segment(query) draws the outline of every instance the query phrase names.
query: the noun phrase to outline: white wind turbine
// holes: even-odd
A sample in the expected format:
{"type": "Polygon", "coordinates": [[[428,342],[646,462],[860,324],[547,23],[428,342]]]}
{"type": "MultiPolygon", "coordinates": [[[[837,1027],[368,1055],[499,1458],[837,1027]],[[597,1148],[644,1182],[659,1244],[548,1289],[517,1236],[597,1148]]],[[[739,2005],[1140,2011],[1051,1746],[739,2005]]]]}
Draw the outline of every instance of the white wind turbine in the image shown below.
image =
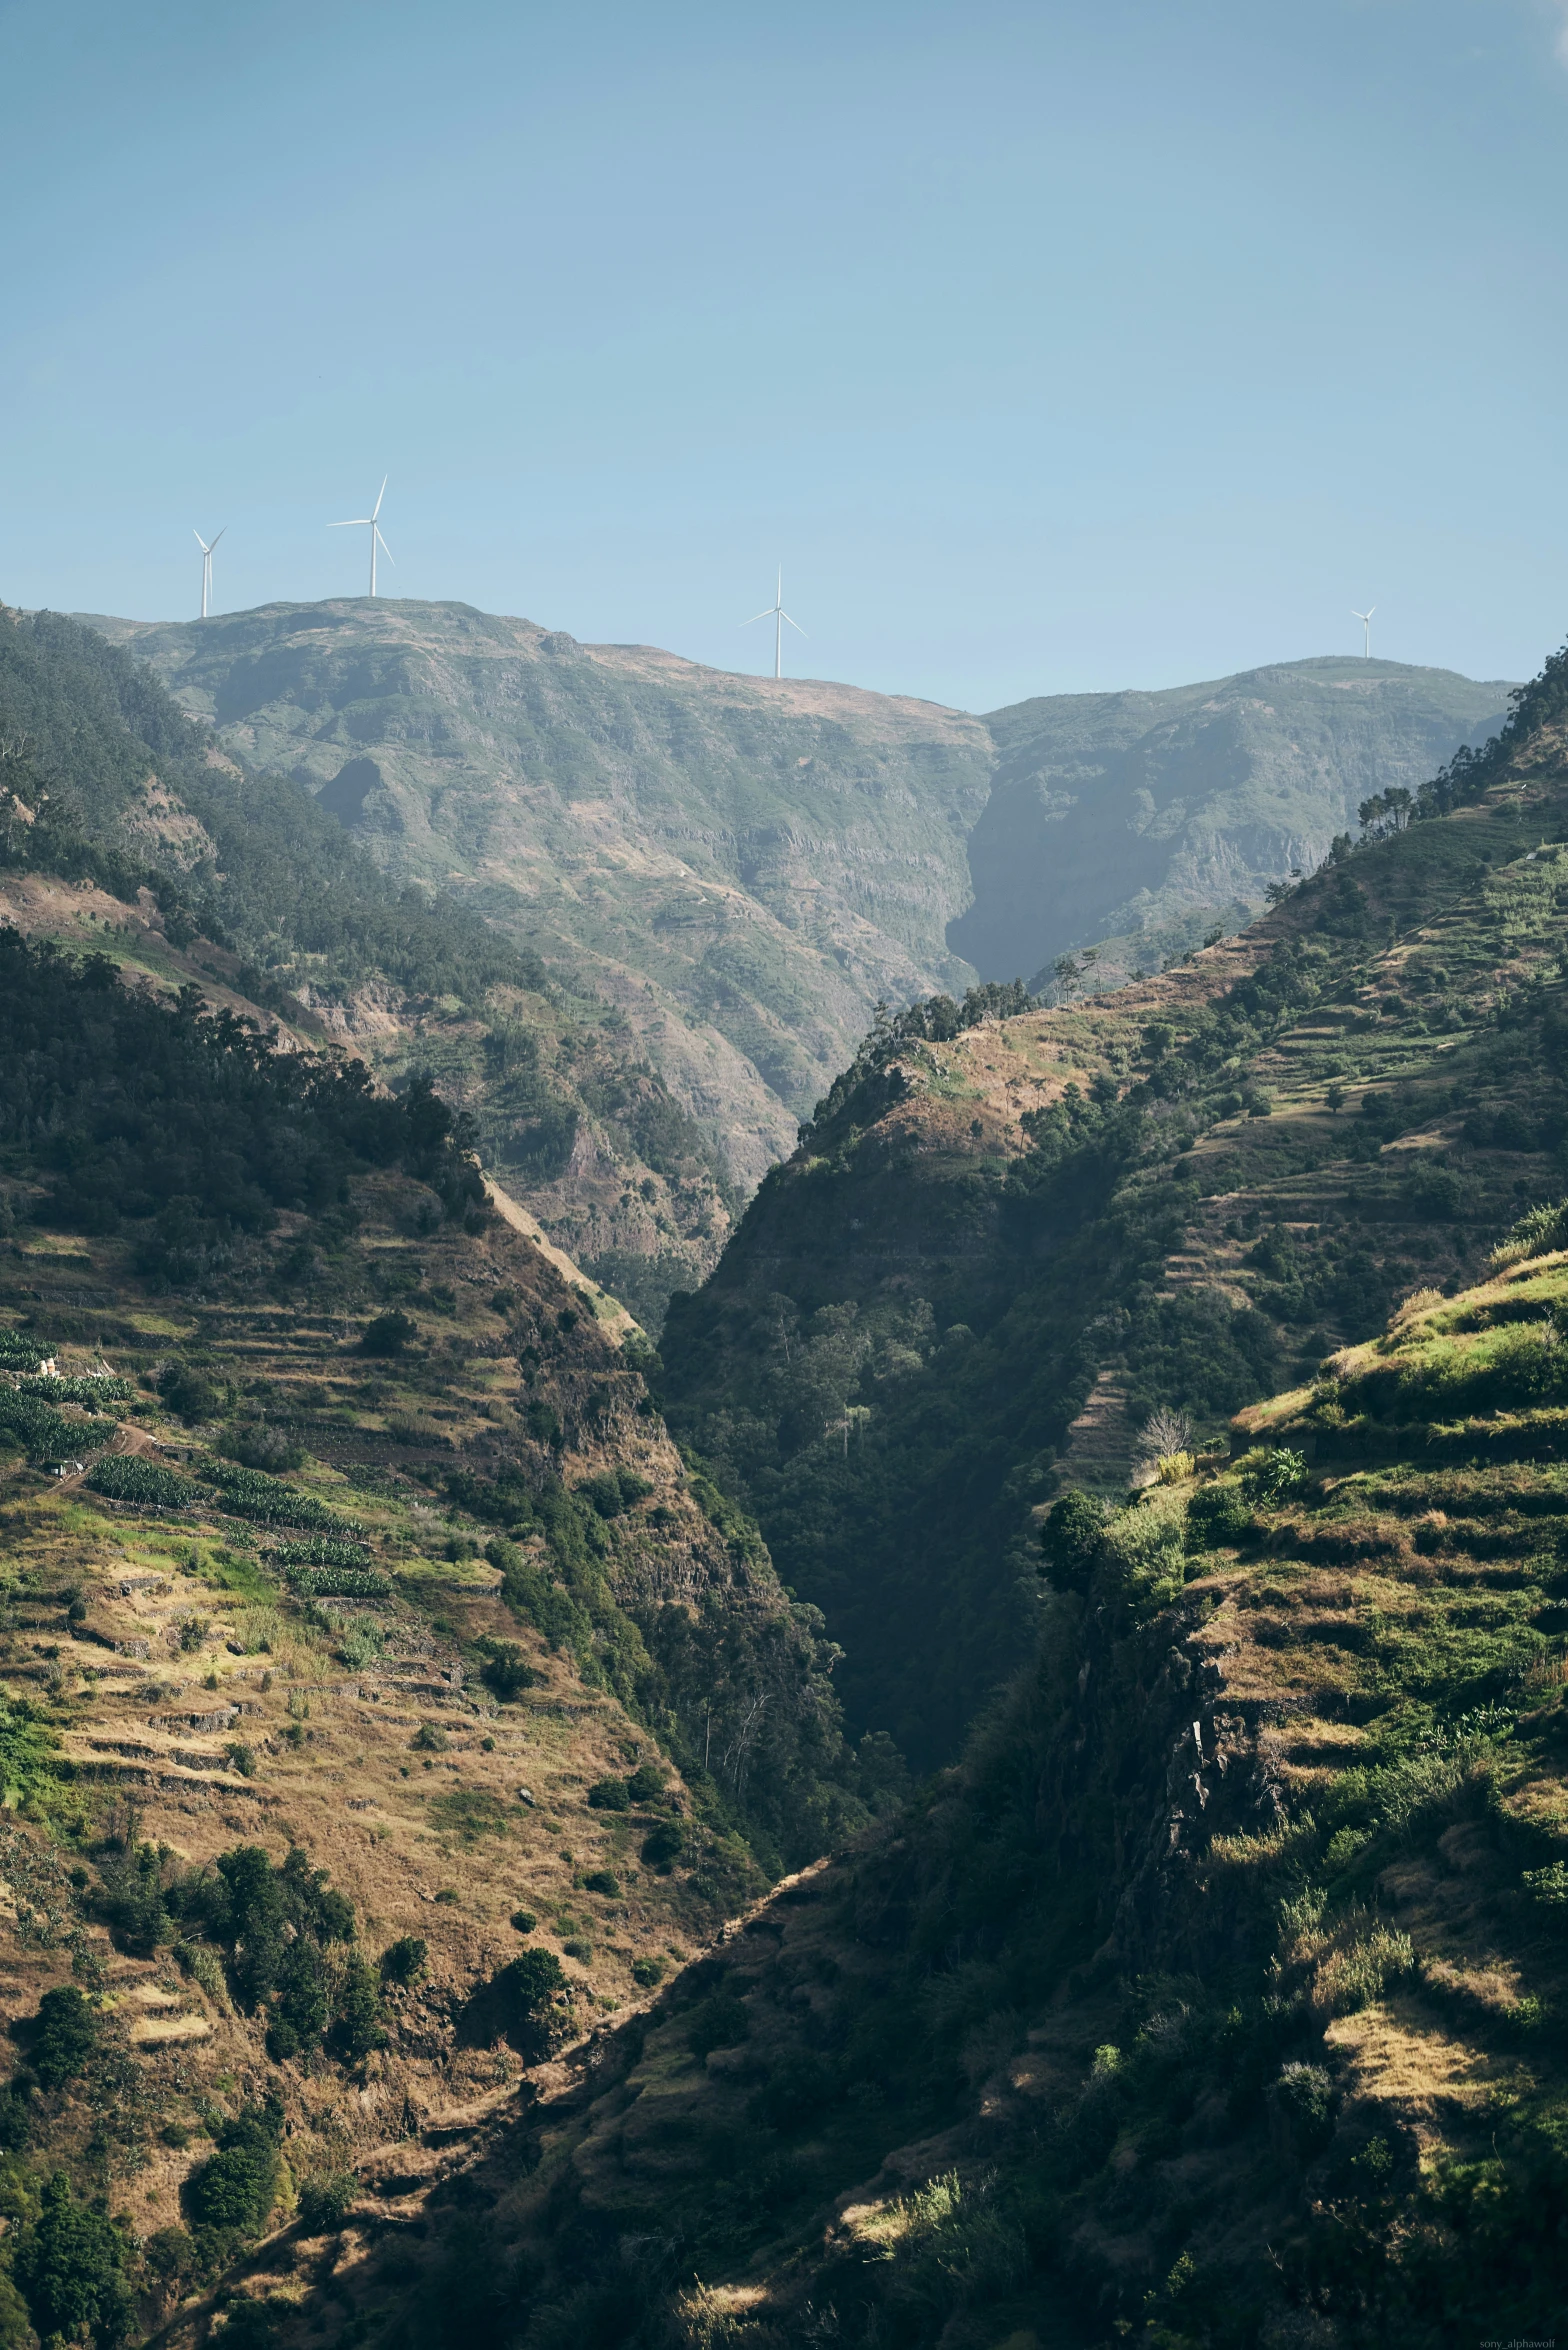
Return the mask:
{"type": "Polygon", "coordinates": [[[377,547],[386,553],[389,561],[394,561],[384,538],[380,532],[378,519],[389,477],[385,476],[371,516],[332,524],[327,527],[367,527],[371,530],[369,595],[374,598],[377,592],[376,579],[377,547]]]}
{"type": "Polygon", "coordinates": [[[210,543],[203,540],[199,532],[193,531],[202,550],[203,558],[201,604],[200,616],[204,619],[208,617],[212,577],[212,561],[213,551],[226,530],[226,525],[210,543]]]}
{"type": "Polygon", "coordinates": [[[780,566],[779,572],[775,606],[766,608],[743,625],[750,625],[762,618],[772,616],[776,621],[775,680],[782,678],[782,626],[786,621],[804,637],[808,635],[782,608],[782,570],[780,566]]]}
{"type": "Polygon", "coordinates": [[[1377,607],[1371,607],[1364,613],[1356,611],[1352,607],[1352,616],[1363,622],[1364,632],[1364,657],[1370,658],[1370,620],[1377,607]]]}

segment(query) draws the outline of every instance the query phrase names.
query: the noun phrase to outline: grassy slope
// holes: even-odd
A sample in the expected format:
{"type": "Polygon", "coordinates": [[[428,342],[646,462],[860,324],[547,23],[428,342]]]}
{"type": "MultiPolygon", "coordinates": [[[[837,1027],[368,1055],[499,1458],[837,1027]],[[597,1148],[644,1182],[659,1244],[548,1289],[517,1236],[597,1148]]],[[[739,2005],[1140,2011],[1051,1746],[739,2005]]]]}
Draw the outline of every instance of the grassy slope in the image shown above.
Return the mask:
{"type": "Polygon", "coordinates": [[[843,1682],[852,1717],[887,1727],[922,1761],[949,1754],[1032,1622],[1030,1524],[1061,1473],[1112,1488],[1128,1474],[1135,1429],[1155,1405],[1189,1410],[1203,1435],[1256,1393],[1296,1378],[1333,1346],[1369,1331],[1405,1289],[1464,1278],[1519,1196],[1538,1197],[1556,1181],[1564,1135],[1552,975],[1568,921],[1562,864],[1534,852],[1568,831],[1561,745],[1552,729],[1532,740],[1480,805],[1371,846],[1306,886],[1240,937],[1118,994],[895,1050],[840,1092],[792,1162],[768,1180],[699,1300],[682,1308],[663,1342],[674,1423],[758,1515],[785,1579],[822,1607],[849,1654],[843,1682]],[[1080,1090],[1064,1158],[1050,1122],[1074,1085],[1080,1090]]]}
{"type": "Polygon", "coordinates": [[[1203,1530],[1194,1482],[1159,1488],[1109,1522],[1087,1597],[1058,1596],[1047,1641],[965,1753],[895,1826],[782,1893],[541,2110],[497,2127],[469,2173],[467,2236],[431,2206],[434,2239],[379,2242],[370,2200],[331,2287],[372,2342],[772,2346],[802,2340],[980,2350],[1000,2345],[1426,2345],[1547,2325],[1567,2283],[1568,2085],[1561,1920],[1568,1877],[1568,1717],[1565,1713],[1563,1379],[1554,1332],[1568,1306],[1568,1256],[1555,1254],[1399,1316],[1390,1334],[1237,1427],[1230,1539],[1203,1530]],[[1246,1501],[1272,1473],[1258,1436],[1316,1452],[1305,1472],[1283,1461],[1274,1504],[1246,1501]]]}
{"type": "MultiPolygon", "coordinates": [[[[179,2182],[206,2150],[198,2116],[270,2082],[316,2134],[297,2175],[491,2094],[520,2069],[507,2052],[475,2045],[464,2020],[475,1991],[521,1947],[507,1917],[521,1903],[541,1919],[530,1944],[568,1954],[578,2017],[641,1995],[629,1970],[700,1946],[726,1905],[756,1879],[755,1864],[720,1817],[706,1878],[700,1827],[677,1874],[660,1877],[636,1859],[651,1820],[584,1809],[585,1786],[652,1753],[673,1725],[631,1716],[615,1684],[641,1647],[630,1617],[607,1615],[587,1648],[554,1647],[501,1599],[503,1576],[480,1555],[487,1529],[441,1503],[441,1468],[505,1443],[525,1325],[543,1359],[533,1385],[567,1422],[566,1474],[632,1467],[649,1489],[634,1515],[607,1528],[609,1584],[631,1608],[655,1594],[735,1593],[734,1564],[692,1499],[669,1441],[633,1408],[639,1387],[540,1253],[501,1225],[479,1241],[446,1232],[406,1238],[419,1187],[383,1178],[360,1196],[366,1222],[353,1250],[381,1294],[401,1296],[421,1330],[410,1357],[382,1367],[354,1355],[341,1291],[357,1267],[341,1255],[309,1308],[271,1310],[145,1293],[109,1245],[32,1233],[0,1264],[4,1327],[36,1332],[66,1374],[105,1363],[135,1377],[176,1356],[311,1446],[316,1457],[289,1484],[361,1525],[389,1599],[302,1606],[268,1554],[288,1533],[226,1515],[214,1490],[176,1512],[107,1503],[79,1479],[39,1476],[13,1451],[0,1472],[6,1702],[30,1698],[55,1747],[47,1768],[19,1786],[0,1862],[10,1894],[57,1879],[62,1917],[47,1935],[7,1933],[6,2016],[30,2015],[43,1989],[71,1975],[71,1934],[83,1934],[110,1999],[112,2047],[131,2062],[105,2142],[90,2144],[81,2100],[47,2098],[34,2123],[34,2153],[110,2190],[140,2235],[179,2221],[179,2182]],[[261,2025],[161,1955],[115,1956],[96,1923],[96,1879],[79,1857],[133,1815],[135,1835],[165,1849],[167,1867],[197,1866],[237,1843],[300,1844],[354,1902],[371,1957],[402,1934],[428,1939],[432,1966],[418,1993],[388,2010],[391,2044],[358,2079],[329,2065],[310,2078],[265,2062],[261,2025]],[[487,1638],[519,1645],[538,1681],[503,1708],[480,1680],[487,1638]],[[155,2131],[169,2119],[197,2128],[190,2151],[162,2149],[155,2131]],[[581,1891],[596,1866],[619,1875],[620,1899],[581,1891]],[[440,1732],[438,1761],[412,1750],[421,1724],[440,1732]],[[62,1592],[85,1602],[85,1621],[67,1625],[62,1592]],[[234,1740],[251,1750],[245,1775],[231,1763],[234,1740]],[[486,1302],[502,1288],[513,1293],[504,1316],[486,1302]]],[[[147,1392],[113,1448],[199,1467],[208,1430],[181,1425],[147,1392]]],[[[536,1562],[587,1595],[580,1571],[535,1539],[536,1562]]],[[[690,1821],[704,1809],[674,1775],[669,1787],[690,1821]]]]}
{"type": "MultiPolygon", "coordinates": [[[[9,1823],[0,1839],[6,2020],[28,2020],[45,1990],[77,1979],[101,1996],[106,2043],[78,2086],[32,2100],[27,2159],[0,2158],[8,2217],[30,2220],[44,2170],[62,2164],[82,2191],[111,2197],[138,2238],[179,2223],[181,2180],[212,2151],[204,2130],[265,2091],[284,2100],[294,2183],[392,2135],[451,2143],[454,2109],[481,2106],[522,2069],[475,1996],[521,1946],[511,1911],[534,1910],[527,1946],[565,1959],[572,2025],[630,2000],[780,1866],[780,1839],[816,1848],[859,1808],[806,1621],[788,1606],[754,1533],[683,1465],[650,1404],[618,1311],[502,1219],[471,1231],[444,1221],[436,1193],[403,1175],[367,1175],[319,1218],[287,1210],[184,1289],[139,1274],[142,1226],[86,1237],[39,1220],[51,1137],[26,1129],[0,1163],[0,1339],[29,1339],[69,1379],[108,1367],[133,1386],[107,1419],[66,1407],[43,1441],[93,1463],[107,1451],[202,1473],[227,1434],[260,1421],[308,1457],[286,1480],[298,1500],[356,1522],[384,1595],[309,1605],[271,1554],[288,1533],[235,1515],[209,1480],[181,1508],[119,1506],[0,1435],[0,1741],[9,1823]],[[126,1836],[152,1851],[165,1881],[241,1843],[301,1847],[353,1901],[370,1959],[404,1934],[429,1941],[429,1975],[383,2005],[389,2045],[359,2065],[269,2063],[259,2016],[228,1999],[221,1974],[170,1958],[171,1928],[147,1957],[105,1937],[104,1884],[126,1836]],[[619,1813],[588,1806],[588,1787],[660,1757],[664,1794],[619,1813]],[[482,1677],[497,1642],[516,1647],[536,1678],[502,1705],[482,1677]],[[395,1360],[358,1349],[366,1320],[395,1306],[413,1331],[395,1360]],[[175,1365],[197,1390],[178,1419],[157,1383],[175,1365]],[[649,1833],[677,1825],[674,1867],[641,1856],[649,1833]],[[776,1804],[792,1778],[807,1810],[787,1820],[776,1804]]],[[[208,972],[144,910],[28,872],[6,884],[39,933],[103,951],[156,997],[208,972]]],[[[216,2255],[183,2244],[179,2281],[194,2289],[216,2255]]],[[[145,2326],[162,2289],[132,2261],[145,2326]]],[[[207,986],[260,1024],[255,1005],[207,986]]]]}

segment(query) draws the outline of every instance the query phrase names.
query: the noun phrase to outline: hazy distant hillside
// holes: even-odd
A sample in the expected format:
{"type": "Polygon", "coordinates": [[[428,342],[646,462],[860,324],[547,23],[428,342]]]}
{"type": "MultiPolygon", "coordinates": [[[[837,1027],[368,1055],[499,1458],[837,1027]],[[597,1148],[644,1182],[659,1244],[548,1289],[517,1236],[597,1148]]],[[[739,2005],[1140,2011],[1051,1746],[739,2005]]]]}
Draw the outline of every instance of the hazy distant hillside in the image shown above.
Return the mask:
{"type": "Polygon", "coordinates": [[[946,948],[946,926],[968,900],[965,842],[984,806],[994,753],[982,721],[934,706],[829,684],[733,677],[646,647],[595,646],[462,605],[385,600],[270,606],[200,624],[92,623],[148,659],[187,708],[213,719],[230,750],[305,781],[390,871],[485,889],[485,906],[622,1008],[683,1105],[720,1137],[734,1177],[747,1190],[794,1141],[796,1123],[852,1053],[875,1002],[965,985],[975,974],[946,948]]]}
{"type": "MultiPolygon", "coordinates": [[[[155,625],[98,619],[92,624],[141,655],[248,765],[294,775],[390,873],[467,887],[484,910],[625,1016],[641,1049],[748,1194],[852,1054],[880,996],[895,1004],[985,978],[1038,974],[1065,948],[1111,938],[1100,974],[1159,965],[1218,918],[1233,924],[1261,906],[1266,883],[1318,858],[1372,790],[1424,781],[1463,740],[1479,740],[1500,724],[1507,688],[1383,662],[1317,659],[1165,692],[1040,698],[983,718],[831,683],[735,677],[645,646],[597,646],[458,604],[351,599],[155,625]]],[[[567,1244],[593,1253],[587,1228],[567,1244]]]]}
{"type": "Polygon", "coordinates": [[[1391,784],[1414,790],[1464,742],[1476,744],[1497,731],[1506,713],[1507,685],[1389,662],[1331,657],[1297,661],[1168,691],[1041,697],[988,716],[998,760],[989,802],[968,843],[974,902],[948,930],[949,944],[989,977],[1040,974],[1063,952],[1107,939],[1121,944],[1102,956],[1104,978],[1156,967],[1218,920],[1231,926],[1260,907],[1268,881],[1319,863],[1335,833],[1355,829],[1358,804],[1391,784]]]}

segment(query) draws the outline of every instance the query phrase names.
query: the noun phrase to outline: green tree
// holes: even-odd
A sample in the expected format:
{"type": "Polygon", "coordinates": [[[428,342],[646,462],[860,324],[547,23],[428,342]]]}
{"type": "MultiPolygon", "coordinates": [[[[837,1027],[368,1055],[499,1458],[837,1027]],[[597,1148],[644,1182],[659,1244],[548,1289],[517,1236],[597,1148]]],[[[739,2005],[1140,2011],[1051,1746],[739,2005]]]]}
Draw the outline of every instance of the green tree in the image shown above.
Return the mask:
{"type": "Polygon", "coordinates": [[[129,2328],[130,2298],[124,2279],[125,2244],[107,2216],[75,2200],[67,2174],[57,2170],[44,2187],[39,2218],[18,2247],[13,2269],[39,2336],[69,2342],[88,2336],[102,2350],[120,2340],[129,2328]]]}
{"type": "Polygon", "coordinates": [[[278,2143],[282,2117],[281,2104],[248,2105],[219,2127],[218,2150],[188,2176],[181,2196],[194,2224],[221,2234],[256,2232],[264,2225],[276,2198],[278,2175],[278,2143]]]}
{"type": "Polygon", "coordinates": [[[387,2036],[380,2022],[380,1989],[377,1971],[357,1954],[350,1959],[337,1999],[334,2039],[345,2063],[358,2064],[373,2050],[385,2044],[387,2036]]]}
{"type": "Polygon", "coordinates": [[[98,2046],[100,2031],[98,2016],[85,1995],[74,1985],[65,1985],[45,1993],[40,2003],[30,2054],[32,2068],[43,2088],[58,2089],[82,2073],[98,2046]]]}
{"type": "Polygon", "coordinates": [[[267,2035],[268,2052],[277,2061],[319,2045],[331,2014],[326,1974],[320,1951],[311,1940],[301,1936],[288,1946],[278,1969],[277,1996],[267,2035]]]}
{"type": "Polygon", "coordinates": [[[1074,1489],[1061,1496],[1049,1509],[1040,1537],[1045,1564],[1043,1569],[1056,1589],[1081,1593],[1087,1591],[1104,1533],[1106,1514],[1103,1503],[1074,1489]]]}

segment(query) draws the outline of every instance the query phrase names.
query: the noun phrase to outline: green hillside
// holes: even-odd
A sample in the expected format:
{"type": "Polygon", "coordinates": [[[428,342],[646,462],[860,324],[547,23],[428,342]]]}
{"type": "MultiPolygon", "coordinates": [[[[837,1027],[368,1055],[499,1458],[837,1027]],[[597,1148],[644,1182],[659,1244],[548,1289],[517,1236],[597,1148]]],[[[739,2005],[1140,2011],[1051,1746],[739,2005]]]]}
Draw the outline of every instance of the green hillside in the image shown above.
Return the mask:
{"type": "Polygon", "coordinates": [[[0,926],[0,2011],[9,2051],[0,2086],[0,2325],[11,2345],[150,2338],[179,2305],[198,2306],[276,2220],[310,2235],[335,2226],[356,2191],[355,2165],[391,2133],[417,2160],[451,2146],[453,2105],[485,2108],[600,2018],[637,2004],[778,1873],[861,1827],[908,1782],[886,1741],[845,1743],[820,1618],[782,1591],[754,1527],[676,1452],[650,1396],[637,1337],[489,1206],[468,1123],[419,1078],[392,1096],[356,1060],[269,1038],[254,1008],[209,1010],[200,985],[122,962],[123,920],[82,953],[0,926]]]}
{"type": "Polygon", "coordinates": [[[1382,820],[1239,940],[1195,953],[1167,975],[1085,1003],[964,1030],[939,1010],[888,1024],[824,1101],[795,1158],[767,1181],[702,1295],[679,1303],[663,1342],[671,1422],[759,1518],[785,1579],[822,1608],[848,1655],[841,1682],[852,1719],[887,1729],[922,1763],[946,1758],[1032,1628],[1031,1527],[1063,1474],[1110,1491],[1127,1480],[1141,1427],[1157,1409],[1189,1415],[1199,1440],[1254,1395],[1302,1376],[1334,1346],[1365,1335],[1405,1290],[1469,1278],[1491,1234],[1562,1175],[1557,973],[1568,909],[1560,842],[1568,832],[1556,667],[1526,695],[1497,751],[1460,775],[1474,802],[1394,832],[1382,820]]]}
{"type": "Polygon", "coordinates": [[[337,820],[295,782],[239,764],[181,710],[145,668],[97,634],[61,617],[0,611],[0,915],[34,935],[104,949],[171,990],[188,983],[282,1019],[303,1037],[350,1047],[394,1087],[423,1070],[471,1117],[487,1167],[533,1204],[559,1245],[595,1262],[616,1292],[655,1329],[670,1290],[699,1280],[728,1230],[735,1196],[718,1152],[648,1062],[628,1021],[606,1001],[549,982],[537,955],[470,904],[418,882],[386,877],[337,820]]]}
{"type": "Polygon", "coordinates": [[[1038,698],[988,716],[998,759],[989,799],[968,843],[974,902],[948,932],[951,945],[991,977],[1037,973],[1036,985],[1049,984],[1058,956],[1100,943],[1100,986],[1160,967],[1217,923],[1231,929],[1261,909],[1267,884],[1319,865],[1335,833],[1355,829],[1360,802],[1391,785],[1417,789],[1463,742],[1478,744],[1502,726],[1508,687],[1403,664],[1335,657],[1276,664],[1222,680],[1169,690],[1038,698]]]}
{"type": "Polygon", "coordinates": [[[1168,1459],[1160,1482],[1113,1510],[1072,1497],[1045,1522],[1043,1640],[964,1751],[898,1818],[775,1896],[632,2026],[605,2033],[569,2086],[496,2121],[462,2173],[420,2205],[418,2230],[385,2227],[394,2163],[370,2172],[329,2281],[253,2279],[292,2343],[351,2306],[360,2339],[414,2350],[521,2343],[754,2350],[829,2340],[856,2350],[1100,2350],[1131,2341],[1152,2350],[1406,2350],[1550,2334],[1568,2281],[1568,2076],[1562,1919],[1568,1888],[1565,1403],[1566,1211],[1531,1220],[1478,1287],[1412,1299],[1382,1338],[1338,1358],[1299,1393],[1243,1417],[1227,1463],[1168,1459]]]}

